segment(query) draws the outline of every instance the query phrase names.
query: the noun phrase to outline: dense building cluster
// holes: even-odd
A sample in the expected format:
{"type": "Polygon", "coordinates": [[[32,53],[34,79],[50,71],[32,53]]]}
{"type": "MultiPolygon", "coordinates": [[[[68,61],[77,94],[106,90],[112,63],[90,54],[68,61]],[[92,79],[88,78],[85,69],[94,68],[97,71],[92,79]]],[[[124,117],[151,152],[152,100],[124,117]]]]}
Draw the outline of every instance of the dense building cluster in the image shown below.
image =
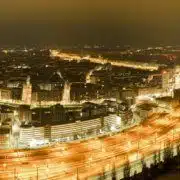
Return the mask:
{"type": "MultiPolygon", "coordinates": [[[[142,50],[135,49],[123,51],[119,50],[120,56],[122,60],[126,57],[133,62],[133,58],[139,57],[139,62],[143,61],[145,57],[150,59],[159,57],[159,68],[156,70],[146,70],[134,68],[116,66],[109,63],[100,64],[90,61],[88,56],[82,56],[81,60],[75,60],[57,57],[51,55],[51,50],[24,49],[4,50],[0,51],[0,59],[1,63],[0,68],[0,108],[0,118],[1,138],[2,144],[10,141],[12,135],[19,138],[21,143],[28,133],[29,143],[33,140],[56,140],[52,137],[76,139],[80,130],[74,132],[71,127],[77,126],[76,129],[83,125],[83,136],[89,132],[94,132],[99,133],[103,130],[102,119],[115,116],[115,120],[110,123],[105,125],[106,130],[115,130],[118,117],[120,118],[121,124],[126,125],[136,121],[141,121],[147,118],[156,107],[152,101],[152,106],[141,106],[141,102],[145,103],[145,98],[160,98],[165,96],[174,97],[179,97],[180,81],[180,68],[178,65],[177,51],[173,51],[171,47],[163,48],[159,48],[142,50]],[[62,131],[67,128],[69,123],[69,128],[66,132],[62,131]],[[169,60],[174,62],[169,65],[169,60]],[[37,137],[35,132],[40,133],[37,137]]],[[[117,57],[117,49],[113,50],[109,50],[109,54],[105,51],[99,48],[99,52],[106,58],[114,52],[113,58],[117,57]]],[[[97,49],[93,51],[85,48],[84,53],[89,52],[93,58],[98,55],[97,49]]],[[[70,53],[77,53],[77,50],[72,49],[70,53]]]]}

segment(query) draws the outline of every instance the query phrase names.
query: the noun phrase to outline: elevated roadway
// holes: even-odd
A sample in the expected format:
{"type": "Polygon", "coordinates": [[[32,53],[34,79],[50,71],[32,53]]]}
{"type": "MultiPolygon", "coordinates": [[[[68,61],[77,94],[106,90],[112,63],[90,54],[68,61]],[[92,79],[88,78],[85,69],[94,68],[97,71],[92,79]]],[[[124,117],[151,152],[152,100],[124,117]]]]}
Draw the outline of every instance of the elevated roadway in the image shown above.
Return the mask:
{"type": "Polygon", "coordinates": [[[180,107],[176,107],[171,113],[154,114],[141,125],[133,127],[121,133],[106,137],[97,138],[81,142],[65,143],[60,143],[49,147],[33,150],[0,150],[0,179],[4,180],[7,179],[14,179],[18,177],[20,179],[50,179],[55,180],[64,179],[91,179],[91,177],[101,175],[105,172],[123,166],[127,161],[131,163],[154,153],[165,148],[169,143],[174,145],[180,142],[180,107]]]}

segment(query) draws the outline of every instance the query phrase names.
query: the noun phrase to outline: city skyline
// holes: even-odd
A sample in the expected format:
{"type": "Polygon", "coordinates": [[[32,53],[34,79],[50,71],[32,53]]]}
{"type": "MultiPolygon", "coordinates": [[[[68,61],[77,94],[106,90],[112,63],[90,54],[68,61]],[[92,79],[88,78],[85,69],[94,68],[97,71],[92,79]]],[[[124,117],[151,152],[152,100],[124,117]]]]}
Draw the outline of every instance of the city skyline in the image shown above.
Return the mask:
{"type": "Polygon", "coordinates": [[[0,0],[0,7],[0,154],[0,180],[45,180],[82,180],[86,179],[91,180],[143,180],[164,179],[168,176],[179,177],[180,157],[180,38],[178,37],[180,29],[179,19],[180,15],[180,0],[75,0],[0,0]]]}

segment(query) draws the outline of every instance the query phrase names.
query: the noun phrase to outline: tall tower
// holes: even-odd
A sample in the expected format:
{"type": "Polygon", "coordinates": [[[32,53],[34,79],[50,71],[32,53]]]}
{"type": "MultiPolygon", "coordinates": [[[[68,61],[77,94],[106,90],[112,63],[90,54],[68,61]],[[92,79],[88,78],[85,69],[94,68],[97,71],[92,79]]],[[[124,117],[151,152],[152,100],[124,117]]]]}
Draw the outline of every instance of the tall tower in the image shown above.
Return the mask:
{"type": "Polygon", "coordinates": [[[67,82],[65,82],[64,87],[62,98],[62,102],[67,104],[70,103],[71,99],[70,98],[71,87],[71,83],[67,82]]]}
{"type": "Polygon", "coordinates": [[[23,86],[22,95],[22,100],[24,103],[25,104],[31,104],[32,90],[32,86],[30,82],[30,76],[28,76],[26,82],[23,86]]]}
{"type": "Polygon", "coordinates": [[[168,69],[168,70],[163,72],[162,75],[162,88],[167,91],[169,91],[169,89],[172,89],[173,83],[173,81],[174,69],[168,69]]]}

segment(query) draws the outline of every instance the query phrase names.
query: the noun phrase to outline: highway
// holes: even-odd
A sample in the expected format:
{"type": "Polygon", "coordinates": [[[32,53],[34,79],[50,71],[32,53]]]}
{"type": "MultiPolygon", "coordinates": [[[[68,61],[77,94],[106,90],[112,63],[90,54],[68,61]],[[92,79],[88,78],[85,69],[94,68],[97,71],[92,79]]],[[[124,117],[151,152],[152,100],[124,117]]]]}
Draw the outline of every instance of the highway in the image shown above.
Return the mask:
{"type": "Polygon", "coordinates": [[[92,139],[80,142],[64,143],[59,143],[50,147],[33,150],[0,150],[0,180],[17,179],[17,177],[24,180],[29,179],[35,180],[40,179],[66,180],[75,179],[86,179],[93,176],[102,175],[105,171],[109,171],[115,167],[123,166],[128,160],[130,163],[147,156],[162,149],[167,146],[168,143],[174,144],[180,141],[180,107],[178,107],[173,109],[170,114],[164,113],[158,114],[154,114],[140,125],[136,126],[117,134],[101,138],[92,139]]]}
{"type": "Polygon", "coordinates": [[[152,71],[157,70],[158,70],[159,66],[158,64],[154,64],[147,62],[149,63],[144,63],[137,60],[133,62],[134,61],[126,60],[115,60],[106,59],[101,57],[95,58],[88,56],[87,56],[83,58],[79,55],[78,54],[62,53],[59,51],[55,50],[51,50],[51,57],[59,57],[61,59],[69,61],[81,61],[83,59],[88,60],[93,63],[102,64],[110,63],[114,66],[121,67],[126,67],[135,69],[148,70],[152,71]]]}

